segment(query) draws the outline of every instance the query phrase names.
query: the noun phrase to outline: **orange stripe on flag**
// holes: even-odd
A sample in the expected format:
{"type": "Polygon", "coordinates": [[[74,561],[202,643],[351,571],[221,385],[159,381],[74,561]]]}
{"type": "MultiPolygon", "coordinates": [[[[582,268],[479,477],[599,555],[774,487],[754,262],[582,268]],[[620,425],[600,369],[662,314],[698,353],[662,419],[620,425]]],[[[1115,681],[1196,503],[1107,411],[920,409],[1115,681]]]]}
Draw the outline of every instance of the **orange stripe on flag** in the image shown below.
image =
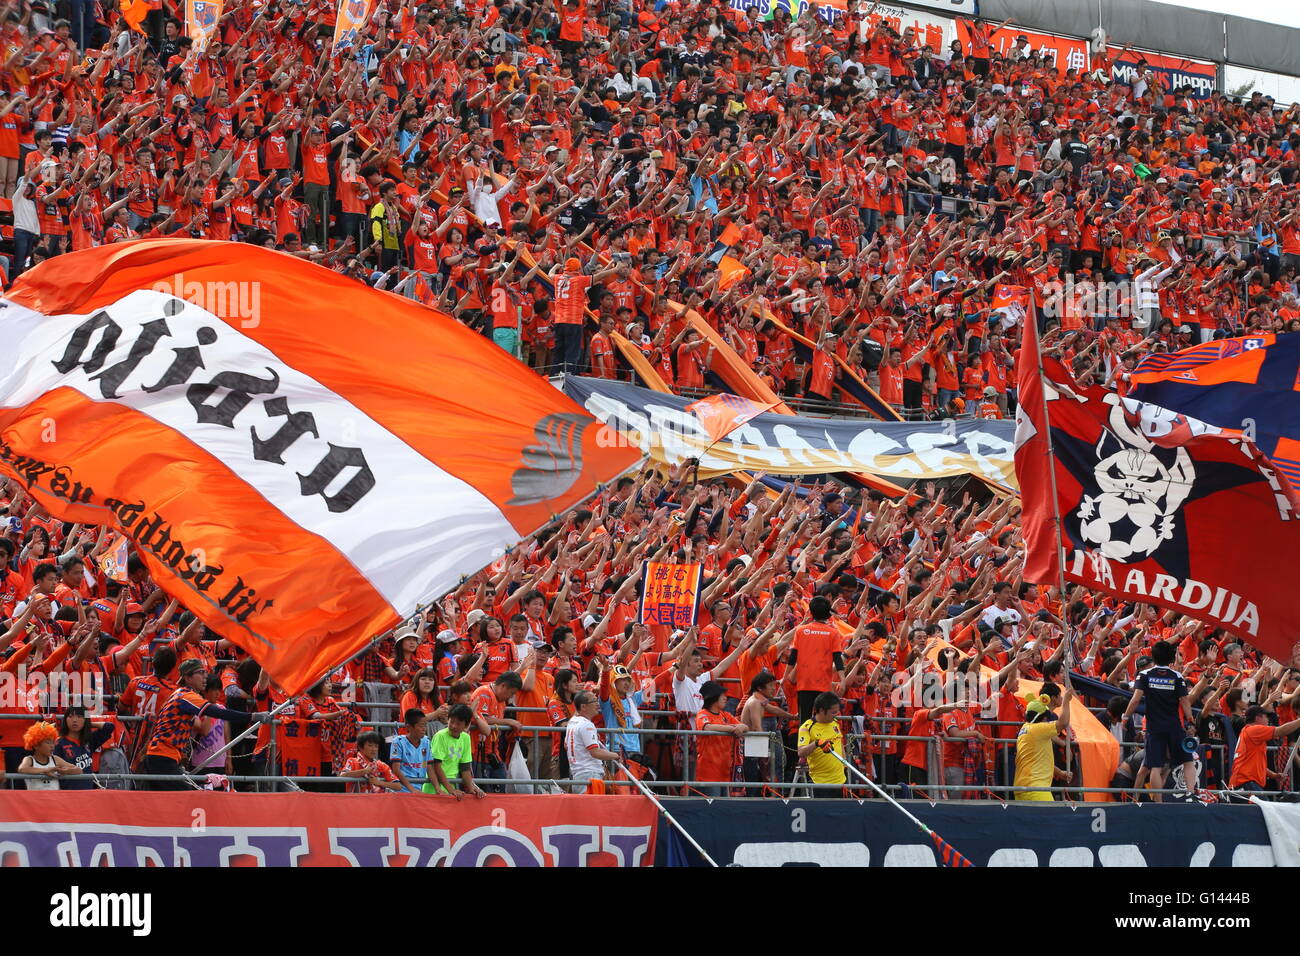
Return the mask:
{"type": "Polygon", "coordinates": [[[672,390],[664,381],[659,373],[649,362],[639,348],[619,332],[614,331],[611,336],[616,347],[632,369],[648,388],[662,393],[671,394],[672,390]]]}
{"type": "MultiPolygon", "coordinates": [[[[688,325],[698,331],[713,347],[714,355],[711,370],[721,378],[734,393],[757,402],[767,404],[784,414],[794,413],[770,388],[698,312],[690,309],[685,316],[688,325]]],[[[680,304],[670,301],[669,305],[675,309],[681,308],[680,304]]]]}
{"type": "Polygon", "coordinates": [[[327,539],[305,532],[220,463],[177,432],[130,408],[91,400],[69,388],[59,388],[23,410],[0,410],[0,467],[21,481],[51,513],[73,520],[111,525],[129,536],[158,583],[221,634],[248,650],[274,674],[301,660],[307,671],[318,674],[397,622],[397,614],[327,539]],[[21,449],[45,464],[67,463],[63,480],[50,471],[36,479],[11,459],[10,449],[21,449]],[[341,647],[322,636],[351,631],[356,636],[341,647]],[[71,504],[67,497],[86,497],[76,485],[92,489],[91,503],[71,504]],[[203,562],[195,575],[192,564],[196,552],[203,562]],[[284,639],[301,633],[301,641],[284,639]]]}

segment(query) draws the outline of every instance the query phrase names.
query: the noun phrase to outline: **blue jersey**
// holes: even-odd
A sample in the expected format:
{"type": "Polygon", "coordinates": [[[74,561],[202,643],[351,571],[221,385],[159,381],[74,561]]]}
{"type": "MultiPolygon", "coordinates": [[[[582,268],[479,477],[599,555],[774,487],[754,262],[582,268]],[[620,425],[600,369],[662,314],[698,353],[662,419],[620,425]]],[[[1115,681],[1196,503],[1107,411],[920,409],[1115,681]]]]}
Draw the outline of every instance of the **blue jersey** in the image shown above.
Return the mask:
{"type": "MultiPolygon", "coordinates": [[[[620,723],[616,718],[611,700],[602,700],[600,704],[604,728],[609,729],[620,727],[636,727],[633,717],[636,713],[636,708],[645,706],[641,690],[623,698],[624,721],[620,723]]],[[[605,746],[613,752],[641,753],[641,734],[611,732],[604,740],[605,746]]]]}
{"type": "Polygon", "coordinates": [[[398,767],[407,780],[418,786],[427,780],[427,764],[430,759],[430,740],[426,735],[416,744],[412,744],[404,732],[392,741],[389,764],[396,770],[398,767]]]}

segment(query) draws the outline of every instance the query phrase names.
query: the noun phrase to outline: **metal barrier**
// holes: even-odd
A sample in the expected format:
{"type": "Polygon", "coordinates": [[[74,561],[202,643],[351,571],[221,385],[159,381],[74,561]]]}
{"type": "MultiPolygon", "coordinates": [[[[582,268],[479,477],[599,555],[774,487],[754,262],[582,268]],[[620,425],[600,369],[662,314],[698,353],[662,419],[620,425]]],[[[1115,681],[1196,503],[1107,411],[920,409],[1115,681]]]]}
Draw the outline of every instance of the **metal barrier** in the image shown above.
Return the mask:
{"type": "MultiPolygon", "coordinates": [[[[653,792],[666,788],[693,790],[701,786],[721,787],[727,790],[768,790],[795,795],[800,791],[839,791],[850,799],[870,798],[868,788],[850,783],[823,784],[808,782],[755,782],[735,781],[724,783],[688,780],[641,781],[653,792]]],[[[1177,795],[1185,792],[1173,788],[1147,789],[1139,792],[1128,788],[1051,786],[1047,787],[998,786],[985,788],[996,793],[1044,792],[1070,800],[1071,795],[1093,793],[1120,795],[1177,795]]],[[[250,784],[296,785],[306,783],[335,788],[321,793],[341,792],[347,784],[360,785],[358,778],[335,776],[296,776],[276,775],[256,776],[221,775],[226,782],[233,784],[250,784]]],[[[510,779],[477,777],[474,783],[495,793],[526,787],[552,792],[559,788],[586,791],[588,780],[566,778],[562,779],[528,778],[510,779]]],[[[199,784],[207,777],[182,774],[84,774],[96,781],[135,783],[147,785],[161,783],[185,783],[198,790],[210,789],[199,784]]],[[[899,799],[932,804],[940,801],[924,792],[926,788],[905,784],[878,784],[883,790],[900,795],[899,799]]],[[[1267,799],[1300,797],[1300,791],[1267,791],[1253,795],[1267,799]]],[[[6,778],[15,782],[29,779],[49,781],[44,775],[13,773],[6,778]]],[[[631,790],[634,786],[628,781],[607,781],[608,788],[631,790]]],[[[687,796],[691,794],[659,793],[661,797],[687,796]]],[[[1233,791],[1233,795],[1244,800],[1251,794],[1233,791]]],[[[145,786],[133,789],[151,789],[145,786]]]]}
{"type": "MultiPolygon", "coordinates": [[[[950,799],[952,793],[978,792],[994,795],[1025,791],[1073,794],[1093,792],[1126,794],[1175,793],[1175,789],[1156,791],[1150,789],[1070,786],[1052,787],[1019,787],[996,779],[1010,773],[1009,762],[1000,758],[1017,745],[1015,737],[988,737],[993,747],[993,779],[947,784],[943,778],[942,746],[945,742],[941,733],[922,736],[900,733],[845,732],[845,755],[859,762],[875,778],[885,767],[876,768],[875,757],[885,755],[883,745],[891,745],[901,775],[907,743],[923,743],[925,755],[925,784],[917,784],[894,780],[880,784],[892,793],[928,790],[927,798],[950,799]]],[[[667,787],[766,788],[778,793],[813,785],[786,780],[794,766],[801,766],[777,731],[750,731],[738,738],[733,733],[673,727],[641,727],[597,727],[597,732],[605,738],[634,737],[660,742],[671,741],[679,750],[671,761],[673,767],[684,770],[689,778],[697,756],[693,740],[699,737],[726,737],[738,740],[765,737],[769,740],[765,781],[655,780],[647,784],[653,788],[667,787]]],[[[564,726],[524,724],[518,733],[527,744],[530,781],[548,780],[540,772],[544,763],[549,764],[553,749],[547,741],[566,731],[564,726]]],[[[227,777],[236,782],[292,784],[300,780],[345,782],[348,778],[273,776],[227,777]]],[[[82,779],[142,781],[169,779],[145,774],[86,774],[82,779]]],[[[1295,748],[1286,739],[1265,744],[1271,767],[1280,751],[1289,751],[1289,760],[1295,760],[1295,748]]],[[[395,737],[405,725],[394,721],[368,721],[365,726],[395,737]]],[[[900,729],[911,723],[911,717],[872,717],[875,723],[900,729]]],[[[1207,744],[1227,772],[1231,763],[1226,744],[1207,744]]],[[[198,771],[175,778],[198,787],[208,772],[198,771]]],[[[1020,727],[1016,721],[978,720],[977,727],[1020,727]]],[[[271,737],[270,765],[276,765],[275,736],[278,720],[269,721],[271,737]]],[[[646,717],[676,718],[674,710],[640,711],[646,717]]],[[[1145,745],[1137,740],[1120,742],[1121,752],[1137,751],[1145,745]]],[[[115,718],[129,726],[149,719],[138,715],[122,715],[115,718]]],[[[1,713],[0,719],[33,720],[32,714],[1,713]]],[[[486,784],[513,786],[521,781],[484,778],[486,784]]],[[[512,708],[516,714],[545,713],[545,708],[512,708]]],[[[846,726],[867,718],[848,715],[838,718],[846,726]]],[[[1298,791],[1287,789],[1268,793],[1292,796],[1298,791]]],[[[11,774],[9,779],[22,780],[28,775],[11,774]]],[[[375,702],[381,706],[398,707],[397,703],[375,702]]],[[[31,779],[50,779],[39,775],[31,775],[31,779]]],[[[630,753],[644,754],[644,747],[630,753]]]]}

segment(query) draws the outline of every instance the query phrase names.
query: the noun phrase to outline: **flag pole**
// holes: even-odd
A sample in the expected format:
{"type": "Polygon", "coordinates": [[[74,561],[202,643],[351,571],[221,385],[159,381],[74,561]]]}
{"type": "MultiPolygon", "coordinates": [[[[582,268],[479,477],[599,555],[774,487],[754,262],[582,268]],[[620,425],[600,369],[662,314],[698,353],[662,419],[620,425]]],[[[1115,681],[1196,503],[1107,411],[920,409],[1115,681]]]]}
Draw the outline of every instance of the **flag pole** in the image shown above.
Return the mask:
{"type": "MultiPolygon", "coordinates": [[[[1038,311],[1031,292],[1027,321],[1033,321],[1033,336],[1047,452],[1047,464],[1057,549],[1058,595],[1062,612],[1061,620],[1066,648],[1063,663],[1063,667],[1067,677],[1073,664],[1074,648],[1068,620],[1065,585],[1065,553],[1056,474],[1056,463],[1045,383],[1046,379],[1041,341],[1038,331],[1038,311]]],[[[1065,759],[1065,769],[1068,774],[1072,773],[1072,749],[1067,735],[1065,759]]]]}
{"type": "MultiPolygon", "coordinates": [[[[1052,437],[1049,406],[1043,384],[1046,377],[1041,342],[1038,332],[1038,312],[1031,299],[1031,306],[1028,319],[1034,322],[1034,335],[1035,353],[1045,432],[1050,490],[1052,499],[1053,519],[1056,534],[1059,595],[1063,612],[1062,623],[1068,635],[1068,627],[1065,616],[1065,579],[1064,575],[1065,555],[1055,467],[1056,462],[1052,437]]],[[[1067,663],[1072,648],[1067,647],[1067,663]]]]}
{"type": "MultiPolygon", "coordinates": [[[[827,752],[841,763],[847,769],[863,781],[875,792],[902,813],[926,835],[947,845],[945,841],[936,833],[860,770],[837,752],[832,749],[827,752]]],[[[965,860],[967,865],[971,865],[967,859],[948,845],[960,859],[965,860]]]]}
{"type": "Polygon", "coordinates": [[[691,845],[711,867],[718,868],[718,864],[712,858],[689,833],[672,816],[663,805],[645,785],[620,761],[614,761],[615,765],[622,769],[639,791],[650,800],[664,817],[691,845]]]}

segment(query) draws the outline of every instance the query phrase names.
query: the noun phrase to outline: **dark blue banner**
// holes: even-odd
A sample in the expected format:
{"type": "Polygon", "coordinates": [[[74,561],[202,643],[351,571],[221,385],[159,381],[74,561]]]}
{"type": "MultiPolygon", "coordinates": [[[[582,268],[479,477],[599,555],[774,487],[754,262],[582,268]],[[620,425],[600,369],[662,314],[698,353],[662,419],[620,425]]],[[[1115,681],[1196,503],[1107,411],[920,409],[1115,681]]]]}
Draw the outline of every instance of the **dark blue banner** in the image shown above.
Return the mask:
{"type": "MultiPolygon", "coordinates": [[[[1261,811],[1250,805],[1041,804],[1037,805],[939,804],[909,802],[907,808],[977,866],[1135,866],[1214,867],[1274,865],[1273,851],[1261,811]]],[[[676,799],[664,802],[668,810],[721,866],[940,866],[932,841],[895,808],[882,801],[800,801],[676,799]]],[[[670,825],[660,822],[656,866],[702,866],[702,859],[670,825]]]]}

